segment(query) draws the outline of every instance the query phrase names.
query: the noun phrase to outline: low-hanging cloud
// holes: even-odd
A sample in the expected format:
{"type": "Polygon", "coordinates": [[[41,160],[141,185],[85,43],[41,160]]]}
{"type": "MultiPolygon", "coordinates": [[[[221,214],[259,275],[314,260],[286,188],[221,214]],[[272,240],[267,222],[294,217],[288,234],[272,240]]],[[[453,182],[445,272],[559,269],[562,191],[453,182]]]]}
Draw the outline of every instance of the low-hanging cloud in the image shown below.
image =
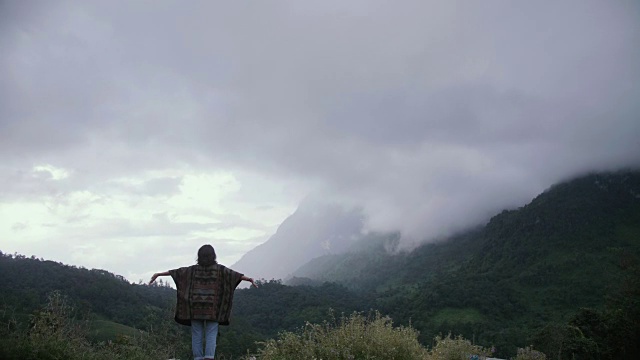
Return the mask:
{"type": "MultiPolygon", "coordinates": [[[[527,2],[471,1],[356,1],[224,3],[159,1],[152,3],[78,2],[5,4],[1,21],[12,18],[2,30],[0,64],[0,158],[5,166],[4,189],[16,188],[13,180],[23,164],[46,163],[78,171],[77,187],[87,187],[94,181],[182,165],[253,172],[362,207],[368,217],[368,229],[380,231],[401,230],[407,239],[431,239],[482,221],[502,208],[520,205],[553,183],[581,172],[640,165],[640,5],[633,1],[604,1],[527,2]]],[[[177,182],[168,178],[150,184],[147,190],[155,194],[174,190],[177,182]]]]}

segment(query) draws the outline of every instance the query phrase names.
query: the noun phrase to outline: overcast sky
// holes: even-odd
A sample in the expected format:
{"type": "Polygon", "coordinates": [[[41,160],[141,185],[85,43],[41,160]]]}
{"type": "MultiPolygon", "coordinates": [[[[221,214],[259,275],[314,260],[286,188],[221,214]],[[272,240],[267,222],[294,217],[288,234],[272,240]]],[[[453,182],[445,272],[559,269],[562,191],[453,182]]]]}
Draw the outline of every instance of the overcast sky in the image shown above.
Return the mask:
{"type": "Polygon", "coordinates": [[[406,241],[428,240],[482,221],[504,208],[520,206],[557,181],[587,171],[640,165],[640,2],[636,1],[281,1],[66,1],[0,0],[0,249],[92,268],[108,269],[133,281],[147,278],[154,272],[191,264],[201,243],[213,243],[223,264],[233,264],[242,254],[267,239],[305,196],[315,194],[365,208],[369,230],[401,230],[406,241]]]}

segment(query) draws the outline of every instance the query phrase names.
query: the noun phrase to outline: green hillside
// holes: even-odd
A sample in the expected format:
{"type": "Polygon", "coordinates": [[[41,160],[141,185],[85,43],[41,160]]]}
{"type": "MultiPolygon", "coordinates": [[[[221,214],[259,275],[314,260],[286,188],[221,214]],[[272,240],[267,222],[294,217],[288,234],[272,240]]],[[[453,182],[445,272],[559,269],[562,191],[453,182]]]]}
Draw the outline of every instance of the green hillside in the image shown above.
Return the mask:
{"type": "Polygon", "coordinates": [[[515,346],[524,346],[541,329],[551,323],[567,323],[582,307],[603,309],[607,298],[619,293],[630,273],[629,267],[640,257],[640,172],[620,172],[612,174],[593,174],[554,186],[520,209],[505,211],[491,219],[485,226],[454,237],[445,242],[424,245],[409,253],[392,254],[384,250],[397,240],[395,235],[375,238],[377,246],[370,250],[318,258],[299,269],[296,275],[309,281],[334,281],[360,291],[374,293],[375,307],[403,323],[410,321],[421,333],[421,340],[427,343],[439,332],[453,331],[486,345],[492,344],[512,354],[515,346]]]}
{"type": "Polygon", "coordinates": [[[94,320],[90,322],[89,339],[98,342],[113,340],[117,339],[120,336],[126,336],[130,337],[135,336],[139,334],[139,330],[132,327],[106,320],[94,320]]]}
{"type": "Polygon", "coordinates": [[[97,269],[87,269],[20,255],[2,254],[0,251],[0,284],[1,302],[14,306],[17,312],[31,313],[42,305],[52,291],[60,290],[73,301],[79,312],[94,314],[103,318],[130,326],[141,326],[150,316],[159,314],[169,308],[175,299],[175,290],[164,286],[147,286],[130,283],[121,276],[97,269]]]}
{"type": "Polygon", "coordinates": [[[90,344],[100,344],[115,343],[132,351],[124,351],[117,357],[106,349],[95,351],[97,358],[135,358],[137,353],[171,354],[190,340],[187,329],[173,326],[171,309],[175,301],[175,290],[165,286],[150,286],[129,283],[122,277],[103,270],[80,268],[16,254],[12,255],[0,253],[0,323],[2,327],[2,341],[11,341],[0,345],[7,353],[0,351],[0,358],[10,358],[19,354],[18,358],[33,356],[25,349],[34,348],[24,345],[24,334],[33,334],[36,323],[57,324],[55,329],[67,329],[60,333],[45,331],[54,340],[58,338],[71,338],[61,343],[49,344],[42,342],[49,352],[60,352],[52,358],[63,358],[72,356],[71,350],[81,352],[91,352],[90,344]],[[172,349],[156,346],[167,339],[180,339],[172,349]],[[137,340],[142,344],[137,347],[131,345],[137,340]],[[52,299],[59,299],[52,305],[52,299]],[[22,348],[26,353],[19,353],[22,348]]]}

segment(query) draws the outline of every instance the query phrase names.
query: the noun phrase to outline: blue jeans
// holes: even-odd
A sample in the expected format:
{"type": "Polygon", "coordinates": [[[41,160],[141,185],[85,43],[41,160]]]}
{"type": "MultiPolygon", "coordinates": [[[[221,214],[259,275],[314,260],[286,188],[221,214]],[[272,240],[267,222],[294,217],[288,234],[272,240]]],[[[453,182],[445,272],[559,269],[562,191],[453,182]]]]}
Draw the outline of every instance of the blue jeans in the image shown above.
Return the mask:
{"type": "Polygon", "coordinates": [[[217,337],[219,324],[217,322],[198,320],[191,320],[192,344],[192,348],[194,360],[213,359],[215,355],[217,337]],[[203,355],[203,336],[205,340],[206,347],[203,355]]]}

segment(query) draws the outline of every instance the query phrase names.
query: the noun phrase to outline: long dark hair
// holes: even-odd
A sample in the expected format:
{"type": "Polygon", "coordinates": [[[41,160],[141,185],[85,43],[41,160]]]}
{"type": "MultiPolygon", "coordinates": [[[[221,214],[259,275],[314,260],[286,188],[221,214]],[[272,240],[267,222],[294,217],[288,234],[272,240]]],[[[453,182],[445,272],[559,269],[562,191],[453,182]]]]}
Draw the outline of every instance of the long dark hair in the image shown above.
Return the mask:
{"type": "Polygon", "coordinates": [[[212,245],[207,244],[202,246],[198,251],[198,255],[197,262],[198,265],[207,266],[213,265],[217,263],[216,259],[217,257],[214,249],[212,245]]]}

